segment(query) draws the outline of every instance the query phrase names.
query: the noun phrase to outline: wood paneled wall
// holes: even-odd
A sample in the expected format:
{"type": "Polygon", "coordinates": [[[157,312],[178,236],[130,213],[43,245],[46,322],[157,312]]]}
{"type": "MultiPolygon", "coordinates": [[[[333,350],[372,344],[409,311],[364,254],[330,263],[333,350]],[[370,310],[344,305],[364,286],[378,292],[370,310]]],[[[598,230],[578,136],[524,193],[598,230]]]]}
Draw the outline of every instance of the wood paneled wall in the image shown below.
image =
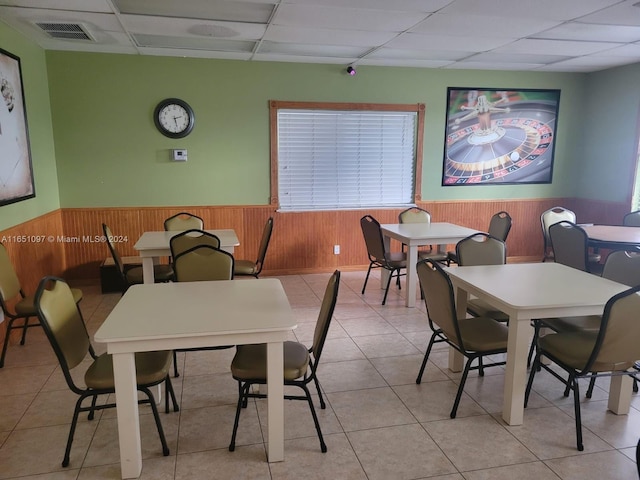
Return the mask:
{"type": "MultiPolygon", "coordinates": [[[[162,230],[164,219],[181,211],[188,211],[203,218],[206,228],[234,228],[241,242],[235,253],[236,258],[255,259],[263,228],[268,216],[274,216],[274,229],[264,268],[265,275],[324,272],[338,268],[346,270],[366,267],[368,262],[359,222],[362,215],[371,214],[382,223],[396,223],[399,209],[278,213],[269,206],[242,206],[200,207],[147,207],[81,208],[61,209],[0,232],[0,236],[9,239],[13,236],[53,235],[57,241],[38,244],[4,241],[26,290],[32,291],[44,274],[60,274],[71,280],[94,279],[99,278],[99,266],[109,255],[107,246],[101,239],[103,222],[110,227],[114,235],[126,237],[126,241],[117,245],[122,256],[136,255],[133,245],[145,230],[162,230]],[[333,245],[340,245],[341,254],[333,255],[333,245]],[[66,241],[59,241],[63,235],[66,241]]],[[[625,204],[600,202],[571,198],[546,199],[428,202],[418,204],[432,213],[432,221],[446,221],[485,231],[491,215],[501,210],[509,212],[513,219],[513,226],[507,242],[508,257],[516,261],[533,261],[541,258],[542,242],[539,217],[543,211],[556,205],[562,205],[576,211],[579,223],[621,224],[622,216],[629,211],[625,204]]]]}

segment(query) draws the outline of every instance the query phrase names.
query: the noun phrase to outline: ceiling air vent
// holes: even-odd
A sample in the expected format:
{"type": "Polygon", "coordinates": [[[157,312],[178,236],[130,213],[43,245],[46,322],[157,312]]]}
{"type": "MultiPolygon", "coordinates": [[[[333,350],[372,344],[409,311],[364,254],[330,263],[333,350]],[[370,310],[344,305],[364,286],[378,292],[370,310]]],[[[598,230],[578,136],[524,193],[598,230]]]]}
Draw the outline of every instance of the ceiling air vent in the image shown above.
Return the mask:
{"type": "Polygon", "coordinates": [[[80,40],[95,41],[81,24],[73,23],[36,22],[36,25],[40,28],[52,38],[67,40],[80,40]]]}

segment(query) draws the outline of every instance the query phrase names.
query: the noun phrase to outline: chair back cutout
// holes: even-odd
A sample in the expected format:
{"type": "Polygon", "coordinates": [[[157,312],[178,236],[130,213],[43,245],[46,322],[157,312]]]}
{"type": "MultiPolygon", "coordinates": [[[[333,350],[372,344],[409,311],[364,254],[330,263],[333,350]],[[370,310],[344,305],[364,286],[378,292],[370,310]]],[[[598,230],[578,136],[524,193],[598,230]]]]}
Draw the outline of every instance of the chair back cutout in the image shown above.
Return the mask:
{"type": "Polygon", "coordinates": [[[164,229],[167,231],[182,231],[192,229],[204,230],[204,223],[202,218],[187,212],[181,212],[168,218],[164,222],[164,229]]]}

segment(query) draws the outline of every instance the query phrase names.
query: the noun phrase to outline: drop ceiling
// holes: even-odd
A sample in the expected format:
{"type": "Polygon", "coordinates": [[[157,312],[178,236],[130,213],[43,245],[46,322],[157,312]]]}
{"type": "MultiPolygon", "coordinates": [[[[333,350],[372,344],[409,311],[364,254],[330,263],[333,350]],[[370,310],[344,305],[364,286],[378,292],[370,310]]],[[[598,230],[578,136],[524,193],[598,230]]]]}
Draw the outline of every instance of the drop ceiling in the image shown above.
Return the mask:
{"type": "Polygon", "coordinates": [[[154,0],[0,0],[0,20],[31,39],[46,50],[56,50],[267,61],[360,65],[421,67],[426,68],[574,72],[589,72],[640,62],[640,0],[154,0]]]}

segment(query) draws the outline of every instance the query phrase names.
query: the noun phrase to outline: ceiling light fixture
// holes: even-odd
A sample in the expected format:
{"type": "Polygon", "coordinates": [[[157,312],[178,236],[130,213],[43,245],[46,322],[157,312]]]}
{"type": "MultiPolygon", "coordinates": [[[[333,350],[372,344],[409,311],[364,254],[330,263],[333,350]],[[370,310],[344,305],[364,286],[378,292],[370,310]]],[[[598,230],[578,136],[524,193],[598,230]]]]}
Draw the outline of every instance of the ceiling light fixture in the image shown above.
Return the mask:
{"type": "Polygon", "coordinates": [[[356,71],[352,66],[348,66],[346,72],[351,76],[355,76],[357,72],[356,71]]]}

